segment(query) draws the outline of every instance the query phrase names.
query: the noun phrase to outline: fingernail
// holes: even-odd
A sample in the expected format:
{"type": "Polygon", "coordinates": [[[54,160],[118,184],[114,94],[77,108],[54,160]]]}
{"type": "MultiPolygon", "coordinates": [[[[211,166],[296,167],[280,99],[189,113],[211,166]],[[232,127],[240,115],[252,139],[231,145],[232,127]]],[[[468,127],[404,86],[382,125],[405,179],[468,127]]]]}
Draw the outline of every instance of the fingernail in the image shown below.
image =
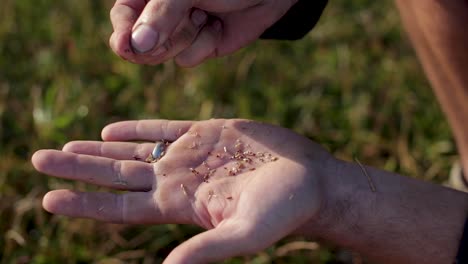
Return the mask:
{"type": "Polygon", "coordinates": [[[131,38],[131,44],[135,51],[139,53],[144,53],[150,51],[156,44],[158,40],[159,34],[150,27],[149,25],[145,24],[141,24],[141,25],[137,27],[135,31],[133,31],[131,38]]]}
{"type": "Polygon", "coordinates": [[[204,12],[198,9],[195,9],[192,13],[191,18],[194,24],[198,26],[200,26],[206,22],[207,18],[207,14],[204,12]]]}
{"type": "Polygon", "coordinates": [[[218,20],[217,20],[213,22],[213,26],[212,24],[214,30],[218,32],[221,31],[222,27],[222,23],[218,20]]]}

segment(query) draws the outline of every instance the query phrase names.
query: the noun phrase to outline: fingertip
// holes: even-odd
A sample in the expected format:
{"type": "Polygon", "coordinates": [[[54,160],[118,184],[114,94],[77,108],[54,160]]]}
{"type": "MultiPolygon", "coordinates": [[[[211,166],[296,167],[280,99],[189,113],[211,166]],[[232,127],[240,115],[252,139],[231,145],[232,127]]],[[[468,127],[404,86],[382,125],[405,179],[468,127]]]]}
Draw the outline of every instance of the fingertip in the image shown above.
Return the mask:
{"type": "Polygon", "coordinates": [[[133,140],[136,138],[133,138],[135,130],[137,130],[138,123],[142,120],[138,121],[130,120],[132,121],[121,121],[109,124],[104,127],[101,132],[101,137],[103,141],[116,141],[129,140],[133,140]]]}
{"type": "Polygon", "coordinates": [[[62,148],[62,151],[67,152],[75,152],[79,150],[79,145],[77,141],[67,142],[62,148]]]}
{"type": "Polygon", "coordinates": [[[54,150],[39,150],[35,152],[31,158],[31,161],[34,168],[40,172],[44,172],[47,171],[47,165],[49,161],[48,155],[54,150]]]}
{"type": "Polygon", "coordinates": [[[219,33],[222,32],[223,26],[221,21],[217,19],[212,23],[213,32],[214,31],[215,33],[219,33]]]}
{"type": "Polygon", "coordinates": [[[42,200],[42,206],[46,211],[50,213],[54,213],[57,206],[56,205],[56,200],[53,199],[54,195],[53,193],[57,191],[52,191],[45,194],[42,200]]]}
{"type": "Polygon", "coordinates": [[[101,133],[101,137],[103,141],[111,141],[111,132],[110,134],[112,124],[110,124],[106,126],[102,129],[101,133]]]}
{"type": "Polygon", "coordinates": [[[118,122],[109,124],[104,127],[101,132],[101,137],[103,141],[113,141],[118,140],[120,139],[116,138],[116,134],[115,132],[120,130],[121,124],[128,122],[129,121],[121,121],[123,122],[118,122]]]}
{"type": "Polygon", "coordinates": [[[126,60],[131,60],[134,54],[131,46],[130,45],[130,36],[131,32],[114,32],[111,36],[109,40],[109,45],[116,55],[126,60]]]}
{"type": "Polygon", "coordinates": [[[66,202],[70,200],[72,200],[76,198],[76,194],[73,192],[69,190],[55,190],[49,192],[45,194],[42,200],[42,206],[47,212],[55,214],[61,213],[66,206],[66,202]]]}
{"type": "Polygon", "coordinates": [[[191,17],[192,21],[195,25],[195,26],[199,27],[203,26],[206,22],[208,18],[208,15],[203,11],[199,9],[194,9],[191,14],[191,17]]]}

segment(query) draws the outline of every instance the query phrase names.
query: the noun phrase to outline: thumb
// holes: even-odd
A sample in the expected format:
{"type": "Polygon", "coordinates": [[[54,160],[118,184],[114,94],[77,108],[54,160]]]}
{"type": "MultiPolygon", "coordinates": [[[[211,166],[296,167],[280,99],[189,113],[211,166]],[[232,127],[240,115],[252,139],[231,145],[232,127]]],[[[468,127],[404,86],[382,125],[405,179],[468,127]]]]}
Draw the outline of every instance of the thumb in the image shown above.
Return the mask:
{"type": "Polygon", "coordinates": [[[131,40],[132,47],[136,53],[146,53],[165,43],[172,34],[176,28],[192,8],[192,0],[153,0],[148,1],[135,24],[132,31],[131,40]]]}
{"type": "Polygon", "coordinates": [[[219,226],[216,228],[197,235],[186,241],[173,250],[169,255],[164,262],[164,264],[203,263],[217,262],[231,257],[253,253],[263,249],[263,247],[259,246],[252,235],[253,233],[238,227],[231,225],[219,226]]]}

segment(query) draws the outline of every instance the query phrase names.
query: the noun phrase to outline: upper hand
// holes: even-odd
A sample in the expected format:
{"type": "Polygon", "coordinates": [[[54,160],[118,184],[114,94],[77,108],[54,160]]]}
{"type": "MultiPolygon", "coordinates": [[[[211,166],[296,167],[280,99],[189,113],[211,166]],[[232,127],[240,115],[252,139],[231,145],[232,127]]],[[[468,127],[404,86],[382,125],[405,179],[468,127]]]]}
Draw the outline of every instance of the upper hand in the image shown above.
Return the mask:
{"type": "Polygon", "coordinates": [[[282,17],[297,0],[242,0],[236,1],[214,0],[198,0],[194,1],[182,0],[117,0],[111,11],[111,19],[114,29],[110,41],[110,45],[114,52],[123,58],[139,64],[158,64],[172,58],[180,65],[188,67],[197,65],[208,58],[227,55],[243,47],[255,40],[269,27],[282,17]]]}
{"type": "Polygon", "coordinates": [[[115,189],[129,191],[122,194],[82,192],[67,190],[50,191],[43,199],[44,208],[53,213],[119,223],[148,224],[179,223],[196,224],[209,230],[190,239],[175,249],[166,260],[171,263],[202,263],[221,260],[233,256],[255,252],[265,248],[303,225],[317,218],[323,208],[325,168],[332,156],[315,143],[284,128],[243,120],[176,121],[147,120],[122,122],[109,125],[102,132],[103,142],[81,141],[71,142],[64,146],[63,151],[47,150],[38,151],[32,158],[33,164],[39,171],[58,177],[86,182],[115,189]],[[156,163],[147,163],[143,161],[152,150],[156,140],[166,140],[172,143],[167,147],[165,155],[156,163]],[[146,143],[122,142],[130,140],[151,141],[146,143]]]}

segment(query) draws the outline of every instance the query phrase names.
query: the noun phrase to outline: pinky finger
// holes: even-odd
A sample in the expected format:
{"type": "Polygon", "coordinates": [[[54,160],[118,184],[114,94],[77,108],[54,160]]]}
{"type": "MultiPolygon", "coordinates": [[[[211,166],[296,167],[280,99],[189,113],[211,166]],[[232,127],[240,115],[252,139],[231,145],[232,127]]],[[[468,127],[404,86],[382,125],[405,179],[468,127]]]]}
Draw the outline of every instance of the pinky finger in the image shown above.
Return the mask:
{"type": "Polygon", "coordinates": [[[222,24],[218,19],[208,22],[207,24],[201,31],[196,39],[192,44],[192,45],[176,56],[175,60],[178,65],[184,67],[193,67],[199,64],[208,58],[212,57],[216,57],[216,52],[217,46],[222,36],[222,24]]]}

